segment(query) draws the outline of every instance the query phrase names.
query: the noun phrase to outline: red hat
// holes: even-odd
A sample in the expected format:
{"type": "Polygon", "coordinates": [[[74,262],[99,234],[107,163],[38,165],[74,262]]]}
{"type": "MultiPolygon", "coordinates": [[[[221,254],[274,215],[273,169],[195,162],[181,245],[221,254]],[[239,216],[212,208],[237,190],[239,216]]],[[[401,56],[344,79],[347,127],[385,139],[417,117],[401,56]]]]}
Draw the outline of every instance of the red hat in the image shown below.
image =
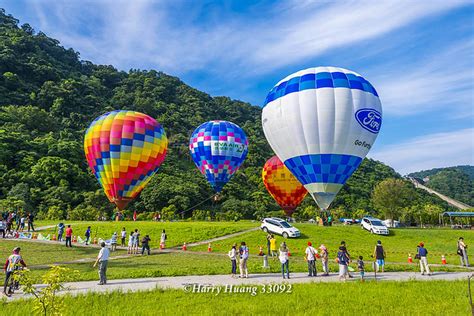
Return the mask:
{"type": "Polygon", "coordinates": [[[306,244],[308,244],[308,246],[312,246],[312,243],[310,241],[306,244]]]}

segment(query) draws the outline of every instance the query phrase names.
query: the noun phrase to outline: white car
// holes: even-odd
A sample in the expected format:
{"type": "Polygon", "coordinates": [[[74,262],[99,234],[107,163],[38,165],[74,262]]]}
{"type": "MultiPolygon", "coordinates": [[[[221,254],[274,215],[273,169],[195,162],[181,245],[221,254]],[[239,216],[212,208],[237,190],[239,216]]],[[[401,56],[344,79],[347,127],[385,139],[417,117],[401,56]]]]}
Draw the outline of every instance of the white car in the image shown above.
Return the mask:
{"type": "Polygon", "coordinates": [[[361,223],[361,229],[365,229],[373,234],[384,235],[389,235],[389,229],[384,225],[380,219],[369,217],[363,217],[361,223]]]}
{"type": "Polygon", "coordinates": [[[266,218],[262,220],[261,229],[268,233],[272,233],[280,235],[285,238],[294,237],[300,237],[301,235],[300,231],[296,228],[291,225],[286,221],[282,219],[278,218],[266,218]]]}

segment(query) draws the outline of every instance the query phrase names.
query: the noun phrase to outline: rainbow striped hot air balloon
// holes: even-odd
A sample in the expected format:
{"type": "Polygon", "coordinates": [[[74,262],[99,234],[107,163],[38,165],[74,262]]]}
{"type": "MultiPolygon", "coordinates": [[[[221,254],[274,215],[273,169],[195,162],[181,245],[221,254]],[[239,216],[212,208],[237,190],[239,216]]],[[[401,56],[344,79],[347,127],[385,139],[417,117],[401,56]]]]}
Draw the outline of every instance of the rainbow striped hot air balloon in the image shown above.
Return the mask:
{"type": "Polygon", "coordinates": [[[303,200],[308,192],[304,187],[280,160],[277,156],[272,156],[265,164],[262,171],[262,177],[264,185],[270,194],[285,212],[289,217],[303,200]]]}
{"type": "Polygon", "coordinates": [[[223,186],[227,183],[246,158],[248,151],[248,142],[244,131],[238,126],[231,122],[215,120],[207,122],[199,126],[193,133],[190,139],[189,147],[191,156],[197,167],[217,193],[221,191],[223,186]]]}
{"type": "Polygon", "coordinates": [[[115,204],[121,210],[125,208],[127,204],[139,194],[157,171],[166,156],[168,141],[163,127],[153,118],[145,114],[133,111],[121,111],[117,110],[105,114],[95,119],[86,131],[84,142],[85,154],[90,168],[103,188],[108,199],[115,204]]]}

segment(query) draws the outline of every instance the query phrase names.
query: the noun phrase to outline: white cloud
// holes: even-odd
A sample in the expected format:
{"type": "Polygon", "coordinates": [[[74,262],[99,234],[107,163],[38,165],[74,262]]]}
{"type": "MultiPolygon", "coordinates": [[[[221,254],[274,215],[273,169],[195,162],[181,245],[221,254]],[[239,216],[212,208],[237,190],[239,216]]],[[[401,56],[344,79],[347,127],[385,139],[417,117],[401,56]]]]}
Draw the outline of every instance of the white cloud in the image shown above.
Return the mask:
{"type": "Polygon", "coordinates": [[[161,2],[140,0],[132,1],[51,1],[33,2],[41,23],[40,28],[63,43],[80,51],[83,57],[95,62],[116,64],[121,68],[152,66],[165,71],[180,74],[190,71],[203,69],[239,73],[260,73],[296,63],[310,57],[315,57],[332,49],[377,37],[425,17],[443,12],[469,2],[461,1],[433,1],[428,4],[422,1],[380,1],[302,2],[298,1],[273,5],[256,5],[250,9],[252,16],[226,13],[224,17],[217,15],[200,21],[201,8],[197,8],[188,1],[174,5],[169,2],[161,2]],[[88,18],[95,29],[89,34],[82,34],[78,25],[83,23],[88,18]]]}
{"type": "Polygon", "coordinates": [[[384,112],[399,116],[411,115],[443,108],[449,109],[444,114],[449,118],[474,117],[474,107],[473,103],[474,99],[474,39],[466,41],[440,51],[434,55],[414,65],[401,65],[397,67],[392,67],[393,71],[385,70],[383,76],[375,76],[372,81],[376,84],[378,92],[382,99],[384,107],[384,112]]]}
{"type": "Polygon", "coordinates": [[[474,165],[474,128],[470,128],[444,133],[438,133],[416,138],[394,145],[386,146],[368,155],[372,158],[381,161],[391,166],[398,172],[402,174],[439,167],[446,167],[460,165],[474,165]]]}

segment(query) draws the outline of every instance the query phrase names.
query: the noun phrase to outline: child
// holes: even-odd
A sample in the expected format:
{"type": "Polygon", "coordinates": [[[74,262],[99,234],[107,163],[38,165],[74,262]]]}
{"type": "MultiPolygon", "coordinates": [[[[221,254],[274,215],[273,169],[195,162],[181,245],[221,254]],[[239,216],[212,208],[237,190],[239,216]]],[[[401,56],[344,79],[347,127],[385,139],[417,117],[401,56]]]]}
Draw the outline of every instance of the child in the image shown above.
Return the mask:
{"type": "Polygon", "coordinates": [[[361,281],[364,281],[364,276],[365,272],[364,265],[363,256],[359,256],[359,260],[357,262],[358,270],[360,274],[361,281]]]}

